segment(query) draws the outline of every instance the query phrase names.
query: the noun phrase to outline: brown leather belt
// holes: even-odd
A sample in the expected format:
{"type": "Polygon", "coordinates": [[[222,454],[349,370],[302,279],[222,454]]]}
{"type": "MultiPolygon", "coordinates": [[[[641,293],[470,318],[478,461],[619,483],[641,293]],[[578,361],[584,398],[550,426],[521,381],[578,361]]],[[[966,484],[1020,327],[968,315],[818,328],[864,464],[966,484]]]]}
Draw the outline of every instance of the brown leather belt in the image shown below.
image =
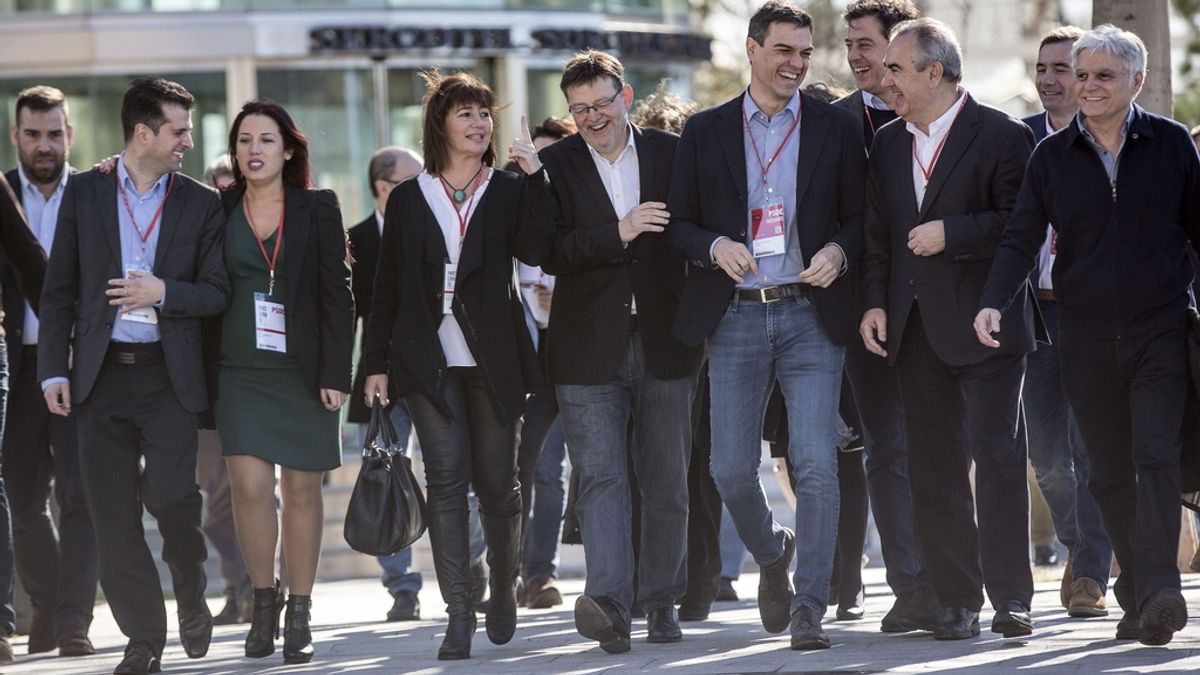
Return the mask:
{"type": "Polygon", "coordinates": [[[1039,289],[1035,289],[1035,295],[1038,300],[1043,301],[1055,301],[1054,291],[1051,289],[1039,289]]]}
{"type": "Polygon", "coordinates": [[[737,294],[740,301],[745,302],[771,303],[785,299],[808,296],[811,285],[799,283],[788,284],[751,289],[738,289],[737,294]]]}
{"type": "Polygon", "coordinates": [[[105,362],[114,365],[128,366],[143,365],[157,365],[165,363],[165,358],[162,348],[161,342],[137,343],[110,342],[105,358],[105,362]]]}

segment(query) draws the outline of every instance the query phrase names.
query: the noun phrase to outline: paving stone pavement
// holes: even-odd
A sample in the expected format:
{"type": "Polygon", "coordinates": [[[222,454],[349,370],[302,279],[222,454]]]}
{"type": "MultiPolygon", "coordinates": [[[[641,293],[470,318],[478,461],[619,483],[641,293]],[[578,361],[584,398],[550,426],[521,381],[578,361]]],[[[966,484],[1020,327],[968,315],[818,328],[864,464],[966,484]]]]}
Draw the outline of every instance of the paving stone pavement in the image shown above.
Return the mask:
{"type": "MultiPolygon", "coordinates": [[[[165,655],[164,672],[177,674],[320,673],[416,673],[424,675],[464,673],[577,674],[651,672],[679,674],[860,673],[902,672],[987,674],[1036,673],[1200,673],[1200,618],[1183,630],[1167,648],[1154,648],[1113,640],[1119,610],[1107,619],[1071,620],[1057,604],[1058,582],[1039,582],[1033,609],[1037,625],[1033,638],[1007,641],[987,631],[991,613],[985,611],[980,639],[946,643],[934,641],[926,634],[883,635],[877,623],[892,603],[881,569],[866,569],[867,611],[864,621],[825,624],[834,647],[816,652],[790,651],[786,634],[773,637],[762,630],[753,598],[758,576],[744,574],[735,587],[746,601],[716,604],[708,622],[684,623],[684,641],[666,645],[647,645],[643,623],[636,622],[631,653],[610,656],[576,634],[570,609],[584,582],[578,578],[561,582],[568,604],[551,610],[522,610],[515,639],[507,646],[491,646],[484,633],[482,616],[469,661],[437,662],[435,653],[443,635],[444,615],[434,580],[428,575],[421,595],[423,622],[383,623],[391,599],[375,580],[318,583],[314,595],[315,661],[309,665],[283,666],[280,654],[258,661],[242,657],[245,626],[217,627],[208,657],[198,660],[186,659],[172,626],[165,655]]],[[[107,606],[99,606],[91,634],[99,653],[88,658],[64,659],[51,655],[25,656],[25,638],[15,638],[18,661],[1,672],[20,675],[109,673],[120,659],[125,640],[116,627],[107,606]]],[[[1186,575],[1183,586],[1192,613],[1200,616],[1200,575],[1186,575]]],[[[209,604],[219,610],[220,599],[212,597],[209,604]]]]}

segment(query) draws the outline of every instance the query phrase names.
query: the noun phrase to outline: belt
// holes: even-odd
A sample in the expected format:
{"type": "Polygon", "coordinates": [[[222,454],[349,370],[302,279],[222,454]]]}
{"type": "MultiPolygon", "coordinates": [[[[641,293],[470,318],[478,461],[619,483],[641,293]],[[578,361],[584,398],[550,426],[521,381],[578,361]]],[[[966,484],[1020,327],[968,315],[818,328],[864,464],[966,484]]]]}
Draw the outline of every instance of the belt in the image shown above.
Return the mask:
{"type": "Polygon", "coordinates": [[[1035,289],[1035,297],[1041,301],[1055,301],[1055,295],[1053,289],[1039,289],[1035,289]]]}
{"type": "Polygon", "coordinates": [[[110,342],[105,357],[105,363],[124,366],[147,365],[159,365],[165,363],[161,342],[136,343],[110,342]]]}
{"type": "Polygon", "coordinates": [[[796,283],[750,289],[739,289],[736,294],[740,301],[746,302],[771,303],[781,300],[799,297],[807,297],[811,288],[808,284],[796,283]]]}

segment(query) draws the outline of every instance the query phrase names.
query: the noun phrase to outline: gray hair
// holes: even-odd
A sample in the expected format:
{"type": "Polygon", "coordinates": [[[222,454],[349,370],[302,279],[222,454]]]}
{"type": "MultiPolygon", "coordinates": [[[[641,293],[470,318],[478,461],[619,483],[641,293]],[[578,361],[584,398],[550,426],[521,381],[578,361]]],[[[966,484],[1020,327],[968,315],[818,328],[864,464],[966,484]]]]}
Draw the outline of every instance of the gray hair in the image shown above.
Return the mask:
{"type": "Polygon", "coordinates": [[[1147,49],[1141,38],[1132,32],[1120,29],[1110,24],[1104,24],[1085,33],[1075,42],[1072,51],[1072,64],[1077,63],[1079,54],[1084,50],[1094,50],[1100,53],[1108,53],[1122,60],[1129,69],[1131,75],[1146,71],[1147,49]]]}
{"type": "Polygon", "coordinates": [[[204,182],[213,187],[217,187],[216,179],[222,177],[233,177],[234,175],[230,158],[228,154],[223,153],[212,161],[207,167],[204,174],[204,182]]]}
{"type": "Polygon", "coordinates": [[[423,164],[420,156],[411,150],[398,146],[387,146],[376,151],[371,157],[368,169],[368,178],[372,196],[377,198],[378,194],[375,184],[377,180],[388,180],[403,157],[411,157],[418,165],[423,164]]]}
{"type": "Polygon", "coordinates": [[[893,28],[891,41],[894,42],[906,33],[913,33],[916,41],[916,48],[914,58],[915,67],[920,73],[926,70],[934,63],[941,63],[943,70],[943,79],[953,84],[959,83],[962,78],[962,50],[951,28],[946,23],[927,17],[901,22],[893,28]]]}

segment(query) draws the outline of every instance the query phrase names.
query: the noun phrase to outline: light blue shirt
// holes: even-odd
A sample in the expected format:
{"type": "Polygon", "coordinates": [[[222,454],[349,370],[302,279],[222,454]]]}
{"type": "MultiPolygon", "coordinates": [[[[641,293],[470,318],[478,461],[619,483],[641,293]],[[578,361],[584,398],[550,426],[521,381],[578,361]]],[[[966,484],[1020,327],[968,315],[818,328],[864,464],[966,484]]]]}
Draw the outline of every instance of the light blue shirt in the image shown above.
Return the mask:
{"type": "MultiPolygon", "coordinates": [[[[143,244],[130,216],[130,211],[144,235],[150,226],[155,214],[166,197],[172,174],[165,174],[144,194],[139,194],[136,190],[132,179],[127,172],[123,155],[117,166],[117,177],[126,194],[123,200],[119,189],[116,196],[121,248],[121,271],[136,267],[147,272],[152,271],[158,241],[162,226],[162,216],[143,244]]],[[[119,313],[113,327],[111,339],[117,342],[147,343],[160,341],[159,327],[155,325],[121,319],[119,313]]]]}
{"type": "MultiPolygon", "coordinates": [[[[12,186],[20,189],[22,194],[22,206],[26,214],[30,229],[49,257],[56,229],[58,213],[68,177],[71,170],[69,166],[65,166],[59,181],[50,197],[46,198],[37,185],[29,180],[23,167],[18,164],[19,186],[12,186]]],[[[22,345],[36,345],[38,341],[39,327],[37,316],[30,305],[26,301],[22,338],[22,345]]]]}
{"type": "Polygon", "coordinates": [[[1127,138],[1128,129],[1133,119],[1134,110],[1132,104],[1121,129],[1121,140],[1116,154],[1111,154],[1091,133],[1083,122],[1083,116],[1082,112],[1077,113],[1075,120],[1080,131],[1100,158],[1110,182],[1115,197],[1119,157],[1127,138]]]}
{"type": "MultiPolygon", "coordinates": [[[[788,132],[801,114],[799,93],[795,92],[782,111],[769,118],[755,103],[747,90],[743,98],[743,109],[747,123],[743,128],[747,183],[747,209],[763,208],[769,203],[783,203],[785,218],[785,254],[757,258],[758,274],[746,273],[744,283],[738,284],[738,288],[758,288],[798,282],[800,274],[805,270],[798,233],[796,190],[798,157],[801,139],[799,126],[784,140],[788,132]],[[762,169],[779,148],[781,143],[786,143],[767,171],[765,186],[762,178],[762,169]],[[759,154],[755,158],[755,146],[759,154]]],[[[746,244],[753,254],[753,226],[749,210],[746,215],[746,244]]]]}

